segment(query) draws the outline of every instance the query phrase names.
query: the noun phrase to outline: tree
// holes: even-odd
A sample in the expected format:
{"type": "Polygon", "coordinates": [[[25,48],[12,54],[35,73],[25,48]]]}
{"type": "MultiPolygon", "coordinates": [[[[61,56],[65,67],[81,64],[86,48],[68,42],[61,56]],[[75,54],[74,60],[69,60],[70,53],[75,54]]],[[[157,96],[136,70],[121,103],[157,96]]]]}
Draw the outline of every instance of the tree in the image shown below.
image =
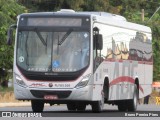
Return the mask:
{"type": "Polygon", "coordinates": [[[62,9],[72,9],[76,11],[106,11],[106,12],[108,11],[112,13],[119,13],[120,10],[118,9],[121,7],[117,6],[119,7],[114,7],[109,4],[109,0],[44,0],[46,1],[42,0],[26,0],[28,1],[22,0],[18,0],[18,3],[20,3],[24,5],[29,8],[31,12],[34,11],[56,11],[62,9]]]}
{"type": "Polygon", "coordinates": [[[151,27],[152,31],[153,41],[153,58],[154,64],[153,75],[154,81],[155,81],[159,80],[160,82],[160,25],[159,27],[160,23],[160,10],[159,12],[155,14],[151,21],[148,23],[146,24],[151,27]]]}
{"type": "Polygon", "coordinates": [[[10,25],[16,22],[16,19],[17,15],[23,12],[24,12],[25,8],[16,3],[14,0],[0,0],[0,68],[3,69],[8,70],[12,68],[13,66],[13,45],[11,46],[7,46],[6,44],[7,34],[7,30],[10,25]]]}

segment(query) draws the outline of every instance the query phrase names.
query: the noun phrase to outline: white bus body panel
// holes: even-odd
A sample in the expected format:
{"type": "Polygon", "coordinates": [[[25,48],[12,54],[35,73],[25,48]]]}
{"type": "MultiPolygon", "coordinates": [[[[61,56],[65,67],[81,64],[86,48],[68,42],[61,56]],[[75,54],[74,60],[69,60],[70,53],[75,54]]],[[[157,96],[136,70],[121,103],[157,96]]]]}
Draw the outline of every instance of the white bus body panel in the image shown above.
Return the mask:
{"type": "MultiPolygon", "coordinates": [[[[151,31],[149,27],[147,27],[140,25],[135,24],[122,21],[118,21],[103,19],[96,16],[96,19],[94,23],[94,27],[98,27],[99,29],[99,33],[103,35],[103,49],[101,52],[102,56],[104,60],[98,67],[95,73],[94,78],[94,84],[103,84],[105,78],[106,76],[109,80],[110,85],[109,90],[109,100],[116,100],[131,99],[133,98],[133,94],[135,81],[136,77],[139,81],[139,98],[145,97],[146,96],[151,93],[152,89],[151,84],[152,84],[153,72],[152,74],[153,69],[152,52],[151,35],[151,31]],[[137,51],[139,51],[144,52],[143,57],[148,60],[139,60],[135,60],[129,59],[130,55],[129,54],[129,49],[137,49],[137,51]],[[148,41],[134,43],[135,41],[136,33],[139,32],[145,35],[149,41],[149,46],[147,42],[148,41]],[[122,52],[128,52],[127,54],[123,54],[122,52]],[[122,53],[117,53],[120,52],[122,53]],[[146,54],[149,53],[151,54],[146,54]],[[118,55],[113,55],[116,54],[118,55]]],[[[93,94],[93,95],[96,99],[97,94],[93,94]]],[[[137,53],[139,57],[141,57],[140,53],[137,53]]]]}
{"type": "MultiPolygon", "coordinates": [[[[132,99],[133,95],[135,78],[138,78],[140,87],[139,88],[139,99],[151,93],[151,86],[153,74],[152,75],[153,67],[153,61],[147,62],[132,60],[128,60],[128,55],[121,56],[123,55],[121,54],[115,57],[113,54],[109,55],[109,51],[113,51],[113,47],[118,46],[117,48],[114,48],[114,52],[118,51],[118,49],[124,49],[122,45],[123,43],[129,52],[130,40],[136,36],[136,32],[140,32],[144,34],[151,40],[151,32],[150,28],[135,24],[124,21],[115,20],[109,18],[96,15],[91,15],[92,20],[91,23],[91,38],[90,42],[91,44],[90,49],[93,50],[93,30],[92,32],[93,27],[97,27],[101,30],[99,31],[103,36],[103,49],[101,52],[104,60],[97,68],[93,73],[94,55],[93,51],[90,52],[90,64],[86,71],[77,80],[73,81],[65,81],[67,82],[61,81],[62,82],[56,81],[51,82],[46,81],[28,80],[24,77],[18,69],[16,65],[16,48],[14,54],[14,91],[16,99],[29,100],[38,99],[31,94],[30,90],[63,91],[68,90],[72,91],[71,95],[67,98],[62,100],[80,100],[93,101],[97,101],[102,99],[103,92],[103,87],[104,79],[107,77],[109,80],[110,85],[109,86],[109,100],[113,101],[115,100],[132,99]],[[84,76],[89,75],[87,74],[91,74],[90,80],[87,86],[82,88],[76,88],[76,85],[81,81],[84,76]],[[22,87],[17,84],[15,77],[16,74],[21,77],[25,83],[27,87],[22,87]],[[53,84],[54,88],[49,88],[48,86],[49,82],[53,84]],[[113,46],[112,39],[114,39],[115,43],[113,46]],[[104,58],[108,55],[108,58],[104,58]],[[125,57],[121,59],[120,57],[125,57]]],[[[148,52],[152,52],[152,48],[148,49],[142,51],[148,52]]],[[[139,49],[145,49],[145,44],[139,47],[139,49]]],[[[76,12],[71,14],[77,14],[76,12]]],[[[147,57],[150,58],[149,54],[147,57]]],[[[133,45],[134,48],[134,42],[133,45]]],[[[16,40],[15,45],[16,45],[16,40]]]]}

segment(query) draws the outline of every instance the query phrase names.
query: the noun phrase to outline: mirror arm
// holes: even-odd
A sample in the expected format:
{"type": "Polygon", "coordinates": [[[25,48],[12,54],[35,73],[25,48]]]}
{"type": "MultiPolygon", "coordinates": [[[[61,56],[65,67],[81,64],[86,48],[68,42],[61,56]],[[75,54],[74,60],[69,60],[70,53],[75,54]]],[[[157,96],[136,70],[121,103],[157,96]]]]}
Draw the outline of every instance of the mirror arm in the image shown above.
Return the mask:
{"type": "Polygon", "coordinates": [[[17,28],[17,24],[12,24],[9,28],[9,29],[13,29],[11,28],[16,29],[17,28]]]}
{"type": "Polygon", "coordinates": [[[7,40],[7,44],[10,45],[12,44],[12,38],[13,36],[12,37],[12,33],[13,35],[12,30],[17,28],[17,25],[16,24],[12,24],[9,28],[7,32],[7,38],[8,36],[7,40]]]}

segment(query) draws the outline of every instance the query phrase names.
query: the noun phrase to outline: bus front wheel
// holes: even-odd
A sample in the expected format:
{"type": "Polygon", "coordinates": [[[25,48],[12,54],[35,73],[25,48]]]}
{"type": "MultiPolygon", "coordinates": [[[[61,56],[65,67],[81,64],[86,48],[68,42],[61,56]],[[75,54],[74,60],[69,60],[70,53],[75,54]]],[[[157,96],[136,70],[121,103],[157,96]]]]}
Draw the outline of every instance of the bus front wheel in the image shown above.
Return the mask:
{"type": "Polygon", "coordinates": [[[86,107],[86,104],[81,103],[83,104],[78,104],[77,106],[77,110],[80,111],[85,111],[86,107]]]}
{"type": "Polygon", "coordinates": [[[35,112],[43,112],[44,107],[44,103],[42,101],[36,100],[31,100],[32,111],[35,112]]]}
{"type": "Polygon", "coordinates": [[[103,105],[105,105],[101,102],[103,101],[96,101],[92,103],[92,111],[96,113],[98,113],[102,111],[103,109],[103,105]]]}

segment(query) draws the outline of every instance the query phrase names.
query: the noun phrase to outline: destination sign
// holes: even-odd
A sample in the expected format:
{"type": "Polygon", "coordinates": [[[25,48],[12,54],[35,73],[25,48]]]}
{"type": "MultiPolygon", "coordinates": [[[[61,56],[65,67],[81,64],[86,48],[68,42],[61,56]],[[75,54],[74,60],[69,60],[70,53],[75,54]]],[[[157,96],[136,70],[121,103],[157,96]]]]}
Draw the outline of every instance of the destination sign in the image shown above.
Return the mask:
{"type": "Polygon", "coordinates": [[[27,25],[30,26],[67,26],[65,27],[70,26],[77,27],[82,25],[82,19],[78,18],[50,18],[46,17],[48,18],[28,18],[27,25]]]}

